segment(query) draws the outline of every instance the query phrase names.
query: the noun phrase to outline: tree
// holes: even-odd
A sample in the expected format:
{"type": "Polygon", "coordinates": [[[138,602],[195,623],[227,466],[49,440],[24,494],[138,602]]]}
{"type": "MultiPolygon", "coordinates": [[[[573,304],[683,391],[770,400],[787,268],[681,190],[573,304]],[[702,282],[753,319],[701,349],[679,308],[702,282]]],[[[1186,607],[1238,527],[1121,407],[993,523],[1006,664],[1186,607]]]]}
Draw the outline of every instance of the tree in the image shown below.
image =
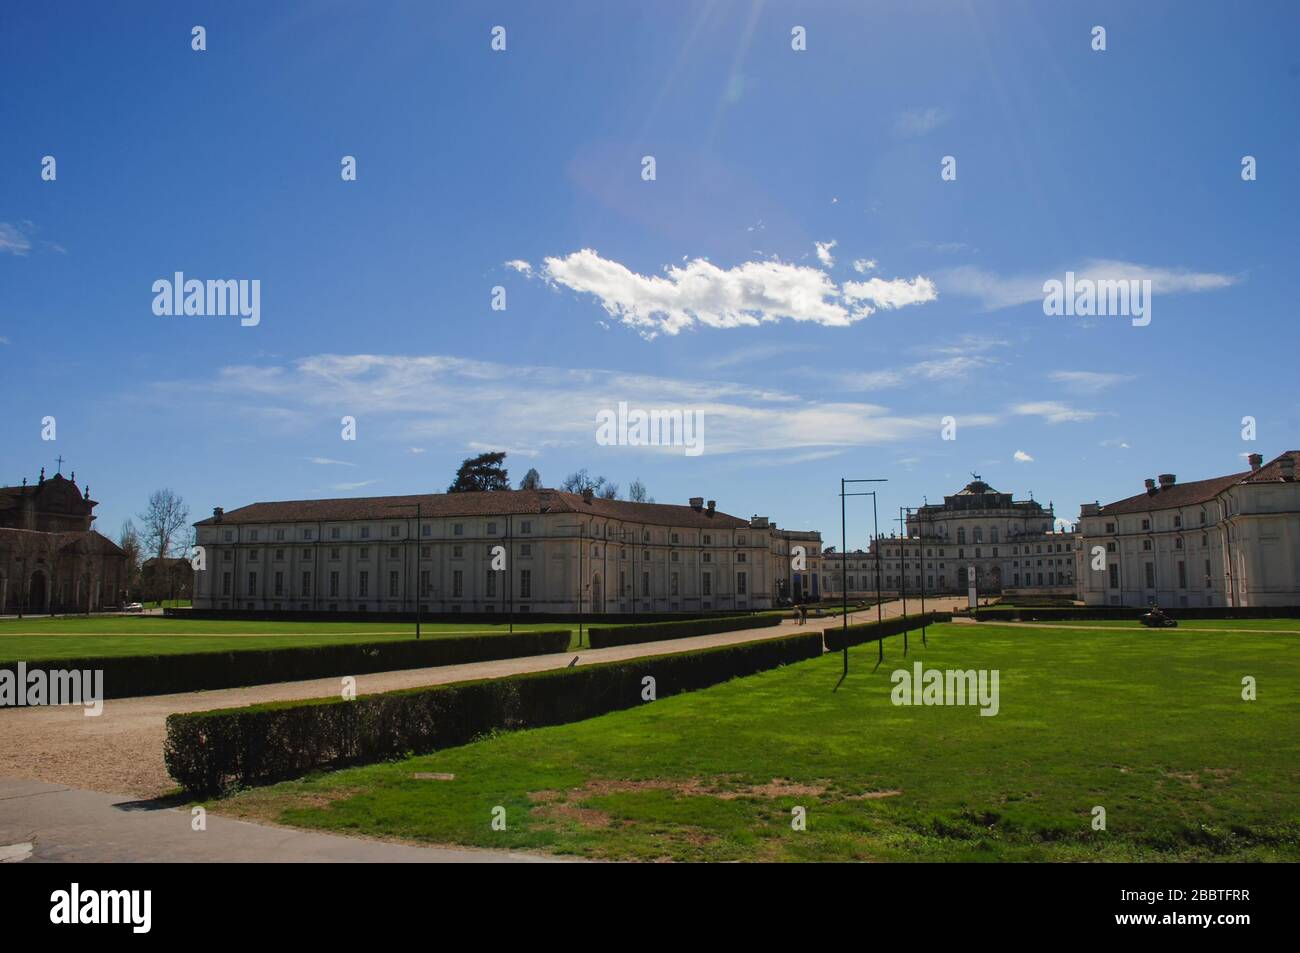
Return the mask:
{"type": "Polygon", "coordinates": [[[648,496],[646,487],[639,477],[633,480],[629,485],[627,497],[629,501],[638,503],[653,502],[648,496]]]}
{"type": "Polygon", "coordinates": [[[181,534],[189,519],[189,511],[182,498],[170,489],[162,489],[154,492],[150,497],[146,511],[138,515],[144,525],[142,549],[159,558],[166,558],[173,546],[181,540],[181,534]]]}
{"type": "Polygon", "coordinates": [[[118,545],[126,553],[125,576],[125,584],[128,592],[134,591],[138,586],[138,581],[141,568],[141,545],[138,533],[132,521],[129,517],[122,525],[118,539],[118,545]]]}
{"type": "MultiPolygon", "coordinates": [[[[592,478],[585,467],[565,477],[560,489],[566,492],[581,494],[588,490],[595,494],[599,493],[601,489],[607,483],[606,478],[602,476],[592,478]]],[[[617,486],[615,486],[615,494],[617,491],[617,486]]]]}
{"type": "Polygon", "coordinates": [[[457,472],[455,479],[448,489],[448,493],[494,491],[510,489],[507,470],[502,466],[507,452],[488,452],[464,460],[457,472]]]}
{"type": "Polygon", "coordinates": [[[619,484],[608,482],[599,488],[596,494],[599,498],[609,500],[616,500],[619,496],[619,484]]]}
{"type": "Polygon", "coordinates": [[[519,484],[519,490],[535,490],[541,488],[540,473],[534,468],[530,468],[519,484]]]}

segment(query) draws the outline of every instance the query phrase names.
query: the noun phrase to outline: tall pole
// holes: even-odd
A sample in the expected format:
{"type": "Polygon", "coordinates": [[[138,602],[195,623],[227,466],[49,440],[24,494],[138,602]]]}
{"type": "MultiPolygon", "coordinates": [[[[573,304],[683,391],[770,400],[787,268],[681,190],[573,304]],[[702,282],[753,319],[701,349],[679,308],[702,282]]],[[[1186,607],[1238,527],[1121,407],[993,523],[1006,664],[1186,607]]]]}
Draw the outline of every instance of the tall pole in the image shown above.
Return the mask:
{"type": "Polygon", "coordinates": [[[847,599],[847,583],[846,579],[847,561],[845,479],[841,477],[841,549],[840,553],[841,567],[842,608],[844,638],[843,645],[843,677],[847,676],[848,671],[847,632],[848,622],[847,599]]]}
{"type": "Polygon", "coordinates": [[[415,556],[416,594],[415,602],[416,614],[416,640],[421,639],[421,595],[419,591],[420,573],[420,564],[419,560],[421,532],[421,511],[420,504],[416,503],[416,527],[414,552],[415,556]]]}

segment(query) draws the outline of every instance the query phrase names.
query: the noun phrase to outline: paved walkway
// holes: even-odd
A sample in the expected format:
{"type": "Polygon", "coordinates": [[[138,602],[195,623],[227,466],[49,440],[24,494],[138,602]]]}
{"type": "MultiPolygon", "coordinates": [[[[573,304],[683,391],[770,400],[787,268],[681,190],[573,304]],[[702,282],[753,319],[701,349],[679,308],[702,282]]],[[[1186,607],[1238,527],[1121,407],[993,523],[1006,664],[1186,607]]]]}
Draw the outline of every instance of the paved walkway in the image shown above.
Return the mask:
{"type": "MultiPolygon", "coordinates": [[[[162,763],[166,716],[174,713],[331,696],[341,691],[339,677],[208,691],[108,700],[100,717],[86,717],[79,707],[38,707],[0,710],[0,778],[24,778],[104,792],[127,792],[141,798],[157,797],[176,788],[162,763]]],[[[364,694],[567,667],[576,655],[578,665],[668,654],[700,648],[763,640],[801,632],[819,631],[837,624],[837,618],[810,619],[804,627],[791,618],[774,627],[748,629],[689,638],[567,653],[389,672],[357,676],[357,693],[364,694]]],[[[850,616],[850,623],[876,620],[875,607],[850,616]]],[[[901,601],[883,606],[886,619],[901,614],[901,601]]],[[[928,600],[926,608],[939,609],[962,600],[928,600]]],[[[917,612],[920,604],[909,599],[908,610],[917,612]]]]}
{"type": "Polygon", "coordinates": [[[28,780],[0,778],[0,862],[343,862],[452,863],[555,862],[556,858],[525,853],[451,848],[424,848],[360,838],[308,832],[246,822],[207,813],[205,830],[193,831],[191,812],[185,808],[162,808],[123,797],[28,780]]]}

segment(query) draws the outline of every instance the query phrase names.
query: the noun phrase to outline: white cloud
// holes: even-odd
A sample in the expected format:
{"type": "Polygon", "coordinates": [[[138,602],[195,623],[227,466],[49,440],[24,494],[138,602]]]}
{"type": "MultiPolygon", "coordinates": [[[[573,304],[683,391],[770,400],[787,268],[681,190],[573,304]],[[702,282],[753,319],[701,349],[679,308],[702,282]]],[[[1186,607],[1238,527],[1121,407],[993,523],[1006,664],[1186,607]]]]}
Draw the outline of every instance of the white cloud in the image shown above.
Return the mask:
{"type": "Polygon", "coordinates": [[[1094,394],[1118,383],[1134,380],[1134,375],[1105,372],[1057,370],[1049,373],[1048,379],[1064,385],[1074,393],[1085,394],[1094,394]]]}
{"type": "Polygon", "coordinates": [[[1023,451],[1018,449],[1014,453],[1013,457],[1016,462],[1025,463],[1032,462],[1034,461],[1034,457],[1023,451]]]}
{"type": "Polygon", "coordinates": [[[973,372],[997,363],[987,358],[959,355],[940,360],[924,361],[898,368],[844,374],[839,376],[839,386],[852,390],[873,390],[899,386],[920,381],[940,382],[964,380],[973,372]]]}
{"type": "Polygon", "coordinates": [[[837,244],[837,240],[832,240],[828,242],[814,242],[816,253],[818,259],[824,267],[829,268],[833,267],[835,260],[831,252],[837,244]]]}
{"type": "Polygon", "coordinates": [[[515,259],[504,262],[505,267],[510,268],[528,277],[532,276],[532,267],[530,263],[521,259],[515,259]]]}
{"type": "Polygon", "coordinates": [[[1115,260],[1091,259],[1077,266],[1031,275],[1005,276],[972,266],[963,266],[940,272],[937,277],[947,293],[979,300],[985,310],[994,310],[1034,302],[1042,302],[1044,298],[1043,285],[1048,279],[1063,280],[1066,270],[1075,272],[1075,280],[1152,280],[1152,294],[1170,295],[1218,290],[1236,284],[1239,279],[1234,276],[1216,273],[1194,272],[1184,268],[1162,268],[1115,260]]]}
{"type": "Polygon", "coordinates": [[[858,273],[863,274],[877,269],[879,263],[874,259],[857,259],[851,264],[858,273]]]}
{"type": "Polygon", "coordinates": [[[332,484],[330,488],[337,491],[349,491],[362,488],[380,482],[376,479],[372,479],[362,481],[332,484]]]}
{"type": "Polygon", "coordinates": [[[905,110],[895,122],[894,131],[897,136],[907,138],[922,136],[932,131],[950,119],[950,114],[945,110],[938,107],[929,107],[922,109],[913,109],[905,110]]]}
{"type": "MultiPolygon", "coordinates": [[[[571,447],[587,454],[595,450],[596,413],[626,400],[631,407],[697,410],[705,414],[704,444],[708,454],[812,450],[889,444],[932,434],[938,426],[936,414],[900,415],[881,405],[856,401],[811,399],[780,390],[715,381],[630,374],[626,372],[500,364],[441,356],[353,355],[324,354],[276,367],[227,366],[210,386],[192,386],[186,393],[200,397],[205,390],[227,408],[238,412],[244,405],[277,408],[284,417],[301,416],[304,431],[341,406],[370,420],[368,434],[404,446],[427,444],[524,448],[522,454],[571,447]]],[[[680,452],[680,448],[619,448],[599,452],[638,453],[680,452]]],[[[994,422],[975,414],[962,417],[966,426],[994,422]]],[[[175,394],[174,383],[160,385],[160,393],[175,394]]]]}
{"type": "Polygon", "coordinates": [[[307,458],[311,463],[319,465],[338,465],[355,467],[357,464],[345,461],[324,457],[313,457],[307,458]]]}
{"type": "MultiPolygon", "coordinates": [[[[937,289],[931,280],[922,275],[910,280],[872,278],[864,282],[845,282],[842,287],[843,296],[848,300],[856,302],[864,301],[879,308],[894,309],[912,304],[928,303],[938,297],[937,289]]],[[[868,315],[876,308],[868,308],[868,315]]]]}
{"type": "Polygon", "coordinates": [[[411,447],[408,451],[412,454],[423,454],[427,452],[426,448],[416,447],[411,447]]]}
{"type": "Polygon", "coordinates": [[[1126,449],[1130,449],[1129,443],[1121,439],[1108,439],[1100,442],[1100,446],[1109,448],[1126,449]]]}
{"type": "Polygon", "coordinates": [[[31,248],[31,240],[12,224],[0,222],[0,251],[20,256],[26,256],[31,248]]]}
{"type": "Polygon", "coordinates": [[[1038,416],[1052,424],[1057,424],[1065,422],[1084,422],[1100,416],[1100,412],[1075,409],[1056,401],[1023,402],[1012,407],[1012,412],[1018,415],[1033,416],[1038,416]]]}
{"type": "Polygon", "coordinates": [[[650,340],[661,333],[673,335],[699,324],[715,328],[748,327],[788,319],[844,328],[882,308],[895,308],[934,300],[938,293],[928,277],[847,283],[841,288],[819,268],[789,264],[776,260],[746,262],[725,270],[702,258],[664,268],[664,276],[644,276],[588,248],[562,257],[546,257],[540,276],[550,284],[594,296],[606,312],[650,340]]]}

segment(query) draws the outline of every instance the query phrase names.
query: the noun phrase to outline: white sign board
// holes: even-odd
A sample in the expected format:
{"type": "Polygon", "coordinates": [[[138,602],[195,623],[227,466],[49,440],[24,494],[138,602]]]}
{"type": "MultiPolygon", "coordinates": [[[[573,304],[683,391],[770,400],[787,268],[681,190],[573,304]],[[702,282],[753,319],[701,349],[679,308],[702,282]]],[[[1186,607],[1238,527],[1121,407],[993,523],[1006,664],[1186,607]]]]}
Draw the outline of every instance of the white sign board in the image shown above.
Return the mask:
{"type": "Polygon", "coordinates": [[[976,580],[976,571],[974,565],[968,567],[968,608],[976,608],[978,603],[976,580]]]}

